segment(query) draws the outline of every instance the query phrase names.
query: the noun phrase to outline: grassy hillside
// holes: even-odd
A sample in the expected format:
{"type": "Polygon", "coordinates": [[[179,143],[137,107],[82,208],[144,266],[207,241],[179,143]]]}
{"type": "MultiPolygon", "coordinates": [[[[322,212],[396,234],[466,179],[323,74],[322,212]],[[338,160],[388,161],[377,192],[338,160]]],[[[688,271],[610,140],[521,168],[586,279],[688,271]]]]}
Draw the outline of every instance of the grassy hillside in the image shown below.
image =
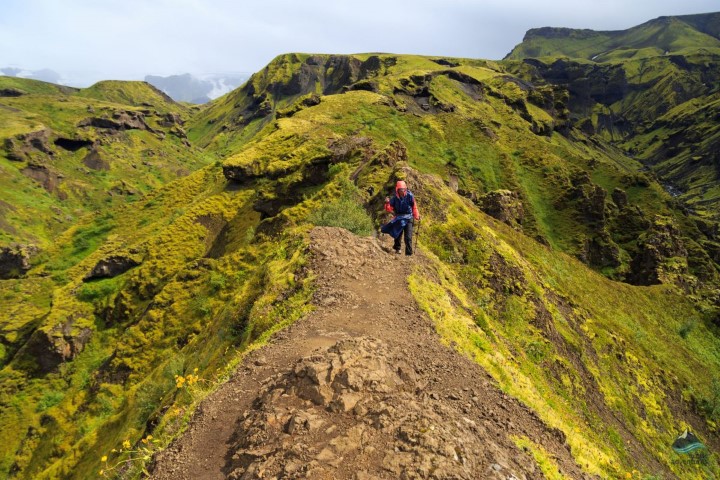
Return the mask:
{"type": "MultiPolygon", "coordinates": [[[[178,434],[196,402],[231,370],[241,354],[307,312],[313,281],[304,267],[308,227],[332,218],[359,232],[382,221],[382,201],[398,177],[408,179],[424,217],[420,242],[429,257],[410,280],[412,291],[446,340],[484,366],[508,393],[522,400],[564,436],[581,468],[605,478],[627,475],[702,476],[719,474],[715,455],[676,456],[669,448],[674,436],[690,425],[711,448],[718,448],[718,381],[711,372],[720,371],[720,343],[718,339],[718,259],[713,257],[711,224],[684,211],[644,169],[642,164],[599,136],[583,131],[572,116],[572,91],[549,84],[530,84],[531,70],[476,60],[369,54],[348,56],[288,54],[277,58],[243,87],[208,105],[188,120],[188,139],[206,153],[224,158],[124,203],[75,221],[55,237],[25,276],[0,282],[0,309],[13,314],[1,321],[0,426],[7,439],[0,447],[0,475],[22,478],[87,478],[98,475],[137,477],[150,454],[178,434]]],[[[46,104],[62,113],[40,117],[55,133],[73,123],[53,119],[87,107],[88,98],[74,96],[46,104]]],[[[39,108],[29,95],[0,100],[9,108],[39,108]]],[[[170,135],[152,145],[177,145],[179,157],[197,152],[170,135]]],[[[141,139],[149,145],[156,133],[135,128],[141,139]]],[[[148,125],[164,117],[143,114],[148,125]]]]}
{"type": "Polygon", "coordinates": [[[212,161],[212,157],[189,146],[182,125],[187,114],[184,108],[170,101],[147,84],[130,82],[102,82],[88,89],[78,90],[30,80],[0,76],[0,90],[7,92],[0,99],[0,113],[4,121],[0,124],[0,186],[4,193],[0,207],[0,247],[15,242],[35,245],[43,249],[53,242],[55,236],[75,223],[88,212],[102,211],[135,199],[173,179],[183,176],[212,161]]]}
{"type": "Polygon", "coordinates": [[[522,43],[518,45],[507,55],[505,59],[514,59],[552,57],[565,57],[581,59],[597,62],[611,62],[665,55],[680,55],[697,52],[698,49],[716,54],[720,53],[720,39],[717,28],[720,23],[720,13],[683,16],[661,17],[629,29],[620,31],[597,31],[547,27],[528,30],[522,43]]]}
{"type": "Polygon", "coordinates": [[[613,143],[659,177],[669,191],[691,211],[714,222],[720,219],[720,200],[717,180],[720,174],[720,164],[715,153],[718,149],[718,125],[715,114],[720,72],[717,29],[720,13],[675,17],[663,17],[622,32],[602,32],[549,29],[531,30],[522,44],[518,45],[508,57],[511,61],[506,64],[510,71],[537,85],[551,85],[567,89],[569,93],[568,107],[572,124],[586,133],[613,143]]]}

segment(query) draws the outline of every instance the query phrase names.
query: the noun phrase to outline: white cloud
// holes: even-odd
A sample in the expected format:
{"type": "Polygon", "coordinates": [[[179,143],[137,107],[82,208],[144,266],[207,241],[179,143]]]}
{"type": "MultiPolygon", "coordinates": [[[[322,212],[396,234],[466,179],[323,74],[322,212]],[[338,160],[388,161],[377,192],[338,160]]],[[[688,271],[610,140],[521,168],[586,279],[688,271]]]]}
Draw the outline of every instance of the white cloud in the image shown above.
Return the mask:
{"type": "Polygon", "coordinates": [[[519,42],[527,29],[544,26],[603,29],[624,29],[659,16],[708,12],[717,9],[715,0],[664,0],[628,2],[624,0],[556,0],[543,2],[522,0],[416,0],[412,2],[396,0],[275,1],[191,0],[24,0],[4,0],[0,26],[0,66],[17,65],[29,69],[51,68],[71,79],[141,78],[146,74],[196,73],[258,70],[278,54],[292,51],[342,53],[375,51],[487,58],[501,58],[519,42]]]}

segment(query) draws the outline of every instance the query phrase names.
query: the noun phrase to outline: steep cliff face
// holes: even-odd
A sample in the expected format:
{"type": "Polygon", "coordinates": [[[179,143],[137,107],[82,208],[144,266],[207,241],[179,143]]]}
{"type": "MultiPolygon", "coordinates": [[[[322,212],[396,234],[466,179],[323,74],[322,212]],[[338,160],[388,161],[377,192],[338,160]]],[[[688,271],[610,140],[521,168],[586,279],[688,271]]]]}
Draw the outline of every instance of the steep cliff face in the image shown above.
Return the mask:
{"type": "MultiPolygon", "coordinates": [[[[616,477],[637,468],[646,474],[689,475],[718,474],[714,456],[702,465],[683,463],[666,451],[670,436],[690,425],[711,445],[717,445],[717,386],[697,371],[717,372],[718,226],[710,214],[703,218],[668,194],[640,160],[629,155],[631,142],[650,141],[659,127],[692,130],[702,114],[713,116],[712,94],[695,80],[715,76],[715,66],[682,66],[669,58],[647,60],[646,66],[675,64],[670,77],[632,69],[639,64],[587,64],[570,60],[505,62],[380,54],[342,56],[289,54],[278,57],[241,88],[198,110],[179,109],[142,85],[121,98],[112,84],[100,85],[88,97],[35,84],[1,99],[13,119],[4,134],[2,165],[20,179],[8,187],[13,196],[0,202],[0,226],[14,238],[45,238],[45,246],[35,258],[26,244],[6,249],[13,261],[0,285],[0,345],[0,426],[9,439],[0,446],[0,475],[85,478],[108,466],[126,465],[128,477],[143,470],[142,460],[167,442],[183,428],[193,407],[217,381],[226,378],[245,352],[308,313],[315,279],[308,265],[309,226],[329,223],[367,234],[384,221],[382,202],[398,178],[406,179],[417,196],[422,216],[419,244],[425,259],[410,274],[410,293],[445,341],[480,365],[506,393],[519,399],[566,440],[573,458],[585,473],[616,477]],[[55,208],[78,208],[78,216],[59,227],[37,226],[34,213],[55,208]],[[700,94],[689,101],[676,86],[683,82],[700,94]],[[659,119],[642,109],[645,102],[665,111],[659,119]],[[139,182],[157,167],[158,184],[139,182]],[[37,107],[53,100],[59,105],[55,114],[37,107]],[[674,91],[661,109],[651,99],[674,91]],[[99,92],[112,93],[112,102],[90,98],[99,92]],[[90,181],[78,182],[79,167],[90,181]]],[[[350,276],[353,264],[370,261],[361,253],[341,256],[350,276]]],[[[516,439],[541,459],[543,441],[516,439]]],[[[321,301],[339,305],[352,297],[333,296],[321,301]]],[[[701,148],[693,136],[681,148],[701,148]]],[[[253,449],[251,438],[237,450],[253,449]]]]}
{"type": "Polygon", "coordinates": [[[718,147],[717,98],[720,81],[720,51],[717,30],[720,14],[710,14],[674,17],[663,17],[625,31],[609,32],[578,31],[567,29],[538,29],[530,31],[523,42],[508,55],[511,70],[533,82],[561,86],[569,92],[568,108],[571,112],[572,124],[587,134],[614,143],[629,155],[641,161],[667,185],[693,212],[717,221],[720,201],[717,179],[720,175],[716,154],[718,147]]]}

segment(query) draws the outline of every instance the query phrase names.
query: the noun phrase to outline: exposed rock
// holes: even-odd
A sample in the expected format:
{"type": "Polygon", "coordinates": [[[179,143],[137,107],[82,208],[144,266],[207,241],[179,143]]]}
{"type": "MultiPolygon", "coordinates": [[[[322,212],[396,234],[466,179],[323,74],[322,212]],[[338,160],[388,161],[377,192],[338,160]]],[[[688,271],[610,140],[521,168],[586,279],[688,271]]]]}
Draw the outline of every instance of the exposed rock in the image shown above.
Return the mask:
{"type": "Polygon", "coordinates": [[[571,179],[571,187],[568,191],[565,197],[566,200],[577,202],[577,209],[580,214],[580,220],[588,224],[603,224],[606,218],[605,211],[605,202],[607,194],[603,188],[596,184],[592,183],[590,176],[587,172],[583,171],[573,175],[571,179]]]}
{"type": "Polygon", "coordinates": [[[110,170],[110,163],[104,160],[101,156],[99,151],[95,148],[92,148],[83,159],[82,163],[88,167],[94,170],[101,170],[105,171],[110,170]]]}
{"type": "Polygon", "coordinates": [[[649,230],[638,238],[639,253],[632,260],[631,268],[630,283],[641,285],[650,285],[662,283],[677,283],[688,273],[687,258],[687,251],[681,238],[679,230],[672,220],[664,217],[656,216],[649,230]]]}
{"type": "Polygon", "coordinates": [[[444,72],[435,72],[424,75],[413,75],[408,78],[401,78],[400,83],[401,87],[395,88],[394,93],[395,97],[405,104],[400,111],[406,111],[417,114],[426,114],[424,113],[436,114],[440,112],[451,112],[455,111],[455,106],[441,101],[430,92],[430,85],[434,77],[444,72]]]}
{"type": "Polygon", "coordinates": [[[18,97],[26,94],[27,93],[23,91],[15,88],[4,88],[0,89],[0,97],[18,97]]]}
{"type": "Polygon", "coordinates": [[[524,209],[518,193],[508,190],[497,190],[488,193],[480,198],[480,205],[482,210],[489,215],[499,220],[516,229],[521,229],[522,221],[524,217],[524,209]]]}
{"type": "Polygon", "coordinates": [[[400,162],[406,162],[408,159],[407,148],[400,140],[393,140],[386,148],[379,152],[373,159],[373,163],[385,166],[392,167],[396,166],[400,162]]]}
{"type": "Polygon", "coordinates": [[[58,197],[62,200],[67,198],[67,194],[57,189],[63,176],[45,165],[30,163],[20,172],[25,176],[32,179],[41,184],[45,190],[51,193],[57,193],[58,197]]]}
{"type": "Polygon", "coordinates": [[[121,274],[134,267],[140,265],[140,263],[137,259],[130,256],[118,255],[114,255],[99,261],[93,268],[82,280],[85,281],[102,278],[111,278],[121,274]]]}
{"type": "Polygon", "coordinates": [[[138,194],[138,191],[127,182],[125,180],[121,180],[115,183],[108,191],[108,195],[113,196],[119,195],[123,196],[134,195],[138,194]]]}
{"type": "Polygon", "coordinates": [[[615,188],[613,191],[612,196],[613,201],[620,210],[624,209],[628,204],[628,200],[627,193],[623,190],[619,188],[615,188]]]}
{"type": "Polygon", "coordinates": [[[138,111],[131,111],[119,110],[112,113],[112,118],[100,117],[92,117],[84,119],[78,123],[78,127],[92,127],[111,130],[120,131],[135,129],[143,130],[155,132],[146,122],[143,113],[138,111]]]}
{"type": "Polygon", "coordinates": [[[39,329],[34,332],[24,348],[27,355],[36,361],[40,371],[44,373],[52,372],[62,363],[75,358],[89,341],[92,335],[92,329],[85,327],[79,327],[75,324],[80,318],[72,316],[63,323],[47,331],[39,329]]]}
{"type": "Polygon", "coordinates": [[[603,230],[597,235],[591,238],[586,238],[583,250],[579,256],[580,260],[590,265],[601,268],[606,267],[619,267],[621,264],[621,254],[620,249],[607,232],[603,230]]]}
{"type": "MultiPolygon", "coordinates": [[[[437,478],[474,479],[488,464],[484,456],[477,453],[484,450],[482,437],[487,434],[485,427],[471,420],[448,421],[456,416],[450,408],[422,393],[407,371],[409,367],[383,342],[366,336],[339,342],[325,351],[300,360],[290,372],[272,377],[238,425],[235,452],[228,467],[231,479],[283,478],[437,478]],[[361,465],[372,471],[361,470],[353,477],[353,472],[361,465]]],[[[488,471],[487,478],[501,478],[488,471]]],[[[502,467],[511,475],[512,467],[502,467]]]]}
{"type": "Polygon", "coordinates": [[[47,129],[21,134],[5,139],[4,146],[8,159],[16,161],[31,161],[37,154],[41,154],[41,158],[45,158],[54,155],[54,151],[50,148],[49,141],[52,132],[47,129]]]}
{"type": "Polygon", "coordinates": [[[364,155],[372,149],[373,142],[371,138],[363,136],[348,135],[338,138],[328,140],[328,147],[332,153],[332,162],[335,163],[350,161],[353,156],[359,152],[364,155]]]}
{"type": "Polygon", "coordinates": [[[184,125],[184,121],[179,114],[170,112],[160,115],[160,118],[157,123],[161,126],[166,127],[180,126],[184,125]]]}
{"type": "Polygon", "coordinates": [[[39,249],[35,245],[12,244],[0,248],[0,279],[18,278],[31,268],[30,261],[32,256],[38,253],[39,249]]]}

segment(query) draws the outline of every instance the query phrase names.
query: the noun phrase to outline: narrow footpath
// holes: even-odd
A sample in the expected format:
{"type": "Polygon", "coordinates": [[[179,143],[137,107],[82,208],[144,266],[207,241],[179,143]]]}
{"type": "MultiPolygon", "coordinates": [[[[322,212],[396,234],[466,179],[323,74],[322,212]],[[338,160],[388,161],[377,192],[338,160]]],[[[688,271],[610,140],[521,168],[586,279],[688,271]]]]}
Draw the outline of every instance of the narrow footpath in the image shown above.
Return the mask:
{"type": "Polygon", "coordinates": [[[501,391],[489,375],[476,364],[441,343],[432,323],[416,304],[406,285],[414,264],[425,260],[421,256],[394,255],[379,239],[357,237],[344,229],[317,227],[311,233],[311,268],[317,277],[314,312],[273,337],[267,345],[247,355],[230,380],[202,402],[184,435],[156,457],[150,479],[165,480],[308,478],[315,479],[545,479],[531,453],[517,447],[512,437],[526,437],[543,447],[567,479],[589,478],[574,462],[561,431],[547,427],[535,413],[501,391]]]}

